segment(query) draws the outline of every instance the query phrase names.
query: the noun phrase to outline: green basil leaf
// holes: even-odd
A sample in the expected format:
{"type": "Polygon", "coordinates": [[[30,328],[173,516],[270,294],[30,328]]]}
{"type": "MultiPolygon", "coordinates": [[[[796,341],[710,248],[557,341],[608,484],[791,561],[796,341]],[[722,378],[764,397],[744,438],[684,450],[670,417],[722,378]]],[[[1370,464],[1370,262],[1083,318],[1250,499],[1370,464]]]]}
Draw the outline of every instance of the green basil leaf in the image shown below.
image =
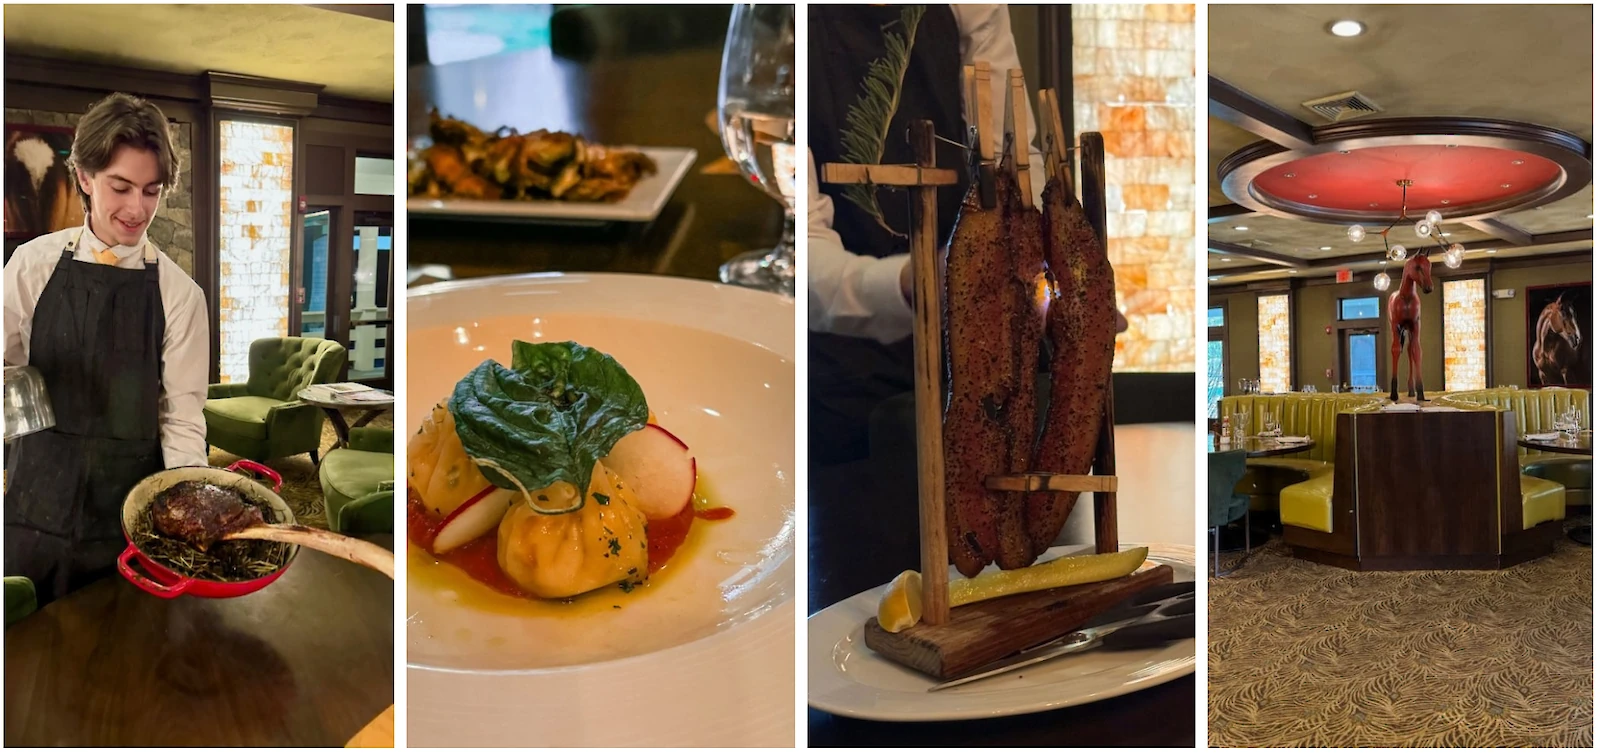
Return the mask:
{"type": "Polygon", "coordinates": [[[576,485],[581,499],[587,492],[595,463],[609,452],[619,439],[646,426],[649,411],[640,385],[611,356],[573,342],[537,343],[514,341],[511,369],[491,360],[483,362],[457,384],[448,404],[466,453],[477,461],[486,478],[500,488],[519,488],[528,494],[562,480],[576,485]]]}

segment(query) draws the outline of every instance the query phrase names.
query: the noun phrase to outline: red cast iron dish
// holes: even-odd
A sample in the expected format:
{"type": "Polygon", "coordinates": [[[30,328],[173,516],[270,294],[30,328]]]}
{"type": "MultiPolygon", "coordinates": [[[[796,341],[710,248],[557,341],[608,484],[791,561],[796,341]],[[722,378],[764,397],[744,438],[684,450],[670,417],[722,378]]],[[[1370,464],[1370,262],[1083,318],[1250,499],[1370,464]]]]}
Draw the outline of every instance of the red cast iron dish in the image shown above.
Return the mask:
{"type": "Polygon", "coordinates": [[[166,599],[187,595],[208,598],[231,598],[255,592],[269,585],[283,574],[298,553],[299,546],[291,546],[289,558],[283,566],[271,574],[246,581],[224,582],[193,578],[176,573],[152,559],[135,545],[130,533],[134,524],[159,493],[183,481],[200,481],[235,490],[252,501],[264,502],[276,511],[279,523],[295,523],[292,511],[276,492],[281,491],[282,477],[269,467],[247,460],[240,460],[224,469],[209,467],[187,467],[164,470],[145,478],[129,492],[122,509],[122,525],[128,545],[117,561],[118,570],[126,579],[145,592],[166,599]],[[238,472],[241,468],[264,475],[272,481],[273,489],[269,490],[251,478],[238,472]],[[134,560],[147,573],[148,577],[131,566],[134,560]]]}

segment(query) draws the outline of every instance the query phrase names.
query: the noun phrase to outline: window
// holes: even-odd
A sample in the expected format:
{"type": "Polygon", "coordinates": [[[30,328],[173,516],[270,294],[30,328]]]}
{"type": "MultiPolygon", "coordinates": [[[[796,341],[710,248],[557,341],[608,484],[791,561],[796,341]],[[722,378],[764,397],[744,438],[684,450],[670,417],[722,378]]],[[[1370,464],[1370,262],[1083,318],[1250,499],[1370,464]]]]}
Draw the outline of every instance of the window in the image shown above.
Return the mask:
{"type": "Polygon", "coordinates": [[[1207,309],[1208,336],[1206,345],[1207,365],[1207,400],[1208,418],[1217,418],[1218,400],[1225,394],[1228,377],[1228,366],[1226,354],[1226,323],[1225,308],[1221,306],[1212,306],[1207,309]]]}
{"type": "Polygon", "coordinates": [[[1349,298],[1340,299],[1338,317],[1341,320],[1380,318],[1380,298],[1376,296],[1371,297],[1349,298]]]}
{"type": "Polygon", "coordinates": [[[394,195],[394,160],[389,158],[356,156],[355,161],[355,174],[354,193],[358,195],[394,195]]]}
{"type": "Polygon", "coordinates": [[[1263,393],[1288,393],[1291,387],[1289,298],[1287,294],[1258,296],[1258,336],[1260,367],[1260,388],[1263,393]]]}
{"type": "Polygon", "coordinates": [[[1210,307],[1207,311],[1207,327],[1220,327],[1225,325],[1225,310],[1221,307],[1210,307]]]}
{"type": "Polygon", "coordinates": [[[1445,391],[1454,391],[1482,389],[1486,386],[1486,305],[1485,296],[1486,280],[1482,278],[1443,281],[1445,391]]]}

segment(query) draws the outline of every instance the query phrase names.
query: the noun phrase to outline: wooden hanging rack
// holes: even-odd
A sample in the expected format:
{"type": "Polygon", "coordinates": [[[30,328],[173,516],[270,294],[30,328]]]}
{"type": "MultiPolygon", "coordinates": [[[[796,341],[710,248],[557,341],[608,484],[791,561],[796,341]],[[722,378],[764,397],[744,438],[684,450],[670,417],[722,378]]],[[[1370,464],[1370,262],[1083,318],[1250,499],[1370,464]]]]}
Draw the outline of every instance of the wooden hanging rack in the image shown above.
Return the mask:
{"type": "MultiPolygon", "coordinates": [[[[822,165],[822,182],[833,184],[872,184],[907,188],[911,194],[910,253],[914,282],[914,358],[923,623],[936,626],[949,621],[948,585],[950,565],[947,536],[941,383],[942,365],[942,331],[938,261],[937,188],[959,183],[957,171],[936,166],[933,122],[919,119],[910,125],[910,143],[917,163],[911,167],[830,163],[822,165]]],[[[1094,493],[1095,547],[1097,553],[1118,552],[1112,389],[1108,386],[1093,475],[1072,475],[1043,472],[991,476],[986,481],[987,488],[1010,491],[1044,490],[1094,493]]],[[[992,208],[996,199],[995,146],[989,63],[980,61],[964,70],[968,151],[983,206],[992,208]]],[[[1002,144],[1009,144],[1024,202],[1033,207],[1026,129],[1028,100],[1021,70],[1008,70],[1002,144]]],[[[1085,133],[1077,148],[1082,151],[1082,204],[1103,249],[1106,242],[1104,143],[1099,132],[1085,133]]],[[[1072,161],[1054,90],[1038,93],[1046,170],[1072,188],[1072,161]]]]}

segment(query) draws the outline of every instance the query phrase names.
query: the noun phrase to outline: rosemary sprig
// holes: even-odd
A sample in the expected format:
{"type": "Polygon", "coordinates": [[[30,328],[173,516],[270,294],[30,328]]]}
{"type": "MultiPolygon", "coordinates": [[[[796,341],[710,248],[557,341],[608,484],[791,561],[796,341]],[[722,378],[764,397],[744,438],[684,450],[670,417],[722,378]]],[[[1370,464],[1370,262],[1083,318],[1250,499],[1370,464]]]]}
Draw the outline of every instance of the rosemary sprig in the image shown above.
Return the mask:
{"type": "MultiPolygon", "coordinates": [[[[897,111],[904,77],[909,65],[917,28],[927,6],[911,5],[903,7],[900,23],[904,29],[903,35],[894,33],[886,26],[884,30],[885,55],[870,63],[860,100],[847,111],[842,137],[843,157],[846,162],[857,164],[880,164],[892,118],[897,111]]],[[[844,188],[844,197],[867,213],[891,236],[905,238],[909,236],[889,226],[878,203],[876,186],[869,184],[850,184],[844,188]]]]}

